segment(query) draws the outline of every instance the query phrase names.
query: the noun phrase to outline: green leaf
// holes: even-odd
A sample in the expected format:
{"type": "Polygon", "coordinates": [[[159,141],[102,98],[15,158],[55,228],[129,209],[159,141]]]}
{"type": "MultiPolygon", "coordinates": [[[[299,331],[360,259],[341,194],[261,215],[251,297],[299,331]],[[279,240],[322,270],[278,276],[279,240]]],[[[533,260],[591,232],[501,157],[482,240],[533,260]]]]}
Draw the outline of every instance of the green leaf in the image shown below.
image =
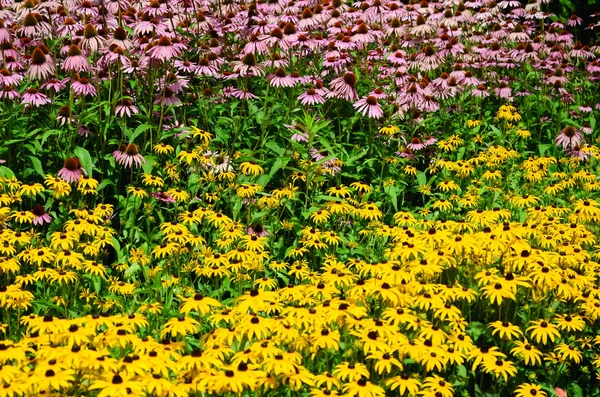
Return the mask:
{"type": "Polygon", "coordinates": [[[143,165],[142,163],[142,167],[145,173],[149,174],[151,173],[156,161],[156,157],[151,155],[145,157],[146,162],[143,165]]]}
{"type": "Polygon", "coordinates": [[[385,192],[391,200],[393,206],[395,211],[399,210],[398,209],[398,193],[395,185],[390,185],[392,186],[384,186],[384,190],[385,192]]]}
{"type": "Polygon", "coordinates": [[[541,157],[545,156],[546,151],[552,147],[554,145],[550,144],[539,144],[538,146],[539,152],[541,157]]]}
{"type": "Polygon", "coordinates": [[[152,125],[146,124],[142,124],[138,126],[131,135],[129,141],[129,143],[133,143],[136,138],[144,132],[152,128],[152,125]]]}
{"type": "Polygon", "coordinates": [[[571,383],[568,387],[568,396],[577,397],[582,397],[584,396],[582,388],[576,383],[571,383]]]}
{"type": "Polygon", "coordinates": [[[0,166],[0,177],[9,178],[11,178],[15,177],[15,176],[11,169],[5,166],[0,166]]]}
{"type": "Polygon", "coordinates": [[[427,177],[425,173],[421,171],[417,173],[416,178],[419,185],[420,186],[426,185],[427,183],[427,177]]]}
{"type": "Polygon", "coordinates": [[[82,165],[82,166],[90,177],[92,176],[93,170],[93,165],[91,156],[89,152],[84,148],[80,147],[76,147],[74,150],[74,153],[80,161],[82,165]]]}
{"type": "Polygon", "coordinates": [[[32,156],[28,156],[31,162],[34,169],[37,173],[43,177],[45,176],[41,162],[37,157],[32,156]]]}
{"type": "Polygon", "coordinates": [[[285,149],[279,146],[276,142],[270,141],[271,142],[266,142],[264,146],[270,149],[277,154],[281,156],[285,153],[285,149]]]}

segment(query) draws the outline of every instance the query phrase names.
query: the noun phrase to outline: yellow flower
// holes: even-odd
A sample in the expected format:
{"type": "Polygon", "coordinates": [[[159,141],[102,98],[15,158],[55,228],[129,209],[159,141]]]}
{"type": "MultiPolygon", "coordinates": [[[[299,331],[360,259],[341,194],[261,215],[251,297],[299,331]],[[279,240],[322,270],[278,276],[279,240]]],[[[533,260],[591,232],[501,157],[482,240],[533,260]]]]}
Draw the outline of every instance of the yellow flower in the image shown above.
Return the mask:
{"type": "Polygon", "coordinates": [[[524,383],[520,385],[515,389],[515,397],[546,397],[547,393],[542,390],[542,387],[531,383],[524,383]]]}
{"type": "Polygon", "coordinates": [[[474,128],[482,124],[483,123],[479,120],[467,120],[467,127],[470,128],[474,128]]]}
{"type": "Polygon", "coordinates": [[[132,186],[128,186],[126,190],[127,190],[127,193],[132,195],[133,197],[142,199],[148,196],[148,193],[144,190],[139,187],[132,186]]]}
{"type": "Polygon", "coordinates": [[[253,176],[260,175],[264,174],[264,169],[260,166],[254,163],[250,162],[244,162],[240,164],[240,171],[245,175],[251,175],[253,176]]]}
{"type": "Polygon", "coordinates": [[[379,129],[379,133],[386,135],[393,135],[399,132],[400,132],[400,128],[396,126],[392,125],[388,125],[390,126],[383,126],[379,129]]]}
{"type": "Polygon", "coordinates": [[[403,170],[405,174],[414,176],[415,175],[417,174],[417,168],[413,166],[407,165],[406,165],[403,170]]]}
{"type": "Polygon", "coordinates": [[[169,145],[162,143],[158,143],[153,148],[156,153],[161,154],[169,154],[174,152],[174,148],[170,145],[169,145]]]}

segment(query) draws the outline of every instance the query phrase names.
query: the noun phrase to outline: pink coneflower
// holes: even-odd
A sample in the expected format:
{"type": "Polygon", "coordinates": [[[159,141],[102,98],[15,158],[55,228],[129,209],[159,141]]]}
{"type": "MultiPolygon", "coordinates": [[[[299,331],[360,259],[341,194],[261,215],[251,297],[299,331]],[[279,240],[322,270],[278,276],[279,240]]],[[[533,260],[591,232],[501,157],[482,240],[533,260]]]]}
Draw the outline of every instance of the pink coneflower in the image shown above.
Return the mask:
{"type": "Polygon", "coordinates": [[[65,162],[63,167],[58,172],[58,176],[64,180],[69,183],[74,183],[79,181],[81,177],[82,173],[86,175],[85,169],[83,169],[80,160],[76,157],[71,158],[67,158],[65,162]]]}
{"type": "Polygon", "coordinates": [[[258,76],[263,76],[265,72],[263,66],[256,62],[256,58],[253,53],[249,53],[243,56],[242,61],[233,61],[233,69],[234,73],[238,73],[242,77],[251,75],[258,76]]]}
{"type": "Polygon", "coordinates": [[[126,168],[132,168],[140,167],[145,161],[144,157],[140,154],[137,145],[132,143],[127,145],[124,151],[116,158],[116,162],[120,165],[126,168]]]}
{"type": "Polygon", "coordinates": [[[234,89],[236,90],[233,90],[231,95],[236,98],[243,100],[256,99],[259,97],[254,94],[244,89],[240,90],[238,89],[234,89]]]}
{"type": "Polygon", "coordinates": [[[209,58],[203,57],[198,62],[198,64],[196,68],[193,69],[196,74],[210,76],[215,76],[219,73],[218,72],[217,68],[211,65],[208,59],[209,58]]]}
{"type": "Polygon", "coordinates": [[[495,88],[495,95],[500,98],[505,99],[510,99],[512,95],[512,90],[508,85],[506,82],[502,81],[503,82],[500,82],[499,86],[495,88]]]}
{"type": "Polygon", "coordinates": [[[10,44],[12,41],[12,37],[9,29],[6,28],[4,23],[0,18],[0,44],[10,44]]]}
{"type": "Polygon", "coordinates": [[[139,113],[139,110],[133,103],[130,99],[124,99],[116,106],[115,111],[115,115],[122,117],[131,117],[131,116],[139,113]]]}
{"type": "MultiPolygon", "coordinates": [[[[175,60],[174,65],[176,69],[180,72],[188,74],[191,74],[195,72],[198,66],[198,65],[187,60],[183,61],[179,60],[175,60]]],[[[208,66],[208,59],[207,61],[206,60],[208,66]]]]}
{"type": "Polygon", "coordinates": [[[327,95],[326,93],[326,98],[339,98],[344,99],[348,101],[356,101],[358,97],[355,87],[357,80],[356,75],[351,72],[346,72],[344,75],[333,80],[332,80],[330,84],[331,90],[327,95]]]}
{"type": "Polygon", "coordinates": [[[567,22],[567,26],[570,27],[574,27],[579,26],[583,23],[583,19],[575,15],[571,15],[571,16],[567,22]]]}
{"type": "Polygon", "coordinates": [[[489,93],[483,85],[479,85],[476,89],[472,91],[472,95],[476,97],[480,97],[481,98],[486,97],[490,95],[489,93]]]}
{"type": "Polygon", "coordinates": [[[113,151],[112,155],[115,160],[119,161],[119,160],[124,154],[127,147],[127,144],[123,143],[121,143],[118,148],[117,150],[113,151]]]}
{"type": "Polygon", "coordinates": [[[92,24],[89,23],[85,25],[83,30],[84,38],[81,40],[80,45],[82,49],[88,50],[92,53],[98,52],[99,48],[103,47],[106,40],[99,36],[97,30],[92,24]]]}
{"type": "Polygon", "coordinates": [[[80,125],[78,131],[77,129],[77,133],[81,136],[85,138],[87,138],[92,135],[92,134],[88,128],[84,125],[80,125]]]}
{"type": "Polygon", "coordinates": [[[52,28],[49,23],[44,21],[44,17],[39,14],[34,12],[29,12],[24,18],[22,22],[22,26],[18,28],[16,32],[19,37],[42,38],[49,37],[52,33],[52,28]]]}
{"type": "Polygon", "coordinates": [[[555,140],[556,145],[560,146],[564,149],[568,149],[570,147],[575,147],[576,145],[580,145],[583,139],[583,135],[575,128],[572,126],[566,126],[559,134],[555,140]]]}
{"type": "Polygon", "coordinates": [[[151,195],[159,201],[161,201],[165,203],[174,203],[177,201],[174,199],[168,194],[164,192],[155,192],[151,194],[151,195]]]}
{"type": "Polygon", "coordinates": [[[5,85],[0,91],[0,99],[5,99],[14,100],[19,98],[20,97],[20,93],[10,85],[5,85]]]}
{"type": "Polygon", "coordinates": [[[255,235],[258,237],[266,237],[270,235],[269,233],[260,222],[258,222],[248,227],[247,232],[248,235],[255,235]]]}
{"type": "Polygon", "coordinates": [[[297,98],[301,103],[303,105],[310,105],[323,104],[325,103],[325,99],[320,95],[317,92],[314,88],[310,88],[302,94],[297,98]]]}
{"type": "Polygon", "coordinates": [[[369,93],[369,96],[372,96],[379,100],[384,100],[388,97],[386,93],[382,90],[378,88],[375,89],[369,93]]]}
{"type": "Polygon", "coordinates": [[[157,98],[154,102],[154,104],[163,104],[167,106],[170,106],[175,105],[180,103],[182,101],[177,97],[175,96],[173,91],[169,88],[165,88],[164,90],[164,94],[162,95],[157,96],[157,98]]]}
{"type": "Polygon", "coordinates": [[[72,44],[69,48],[67,52],[67,57],[64,62],[62,67],[65,71],[70,72],[74,72],[79,73],[90,69],[90,66],[86,57],[82,55],[82,51],[76,44],[72,44]]]}
{"type": "Polygon", "coordinates": [[[23,77],[22,75],[17,73],[13,73],[9,70],[5,68],[4,69],[0,69],[0,84],[5,85],[13,85],[18,86],[23,77]]]}
{"type": "Polygon", "coordinates": [[[62,26],[57,28],[57,35],[71,37],[76,36],[78,32],[80,32],[83,27],[83,25],[77,22],[71,17],[67,17],[63,22],[62,26]]]}
{"type": "Polygon", "coordinates": [[[269,74],[266,79],[272,86],[277,87],[293,87],[295,83],[294,79],[286,73],[283,68],[278,68],[274,74],[269,74]]]}
{"type": "Polygon", "coordinates": [[[25,91],[22,97],[22,102],[33,105],[35,107],[39,107],[51,102],[50,98],[36,89],[34,88],[30,88],[25,91]]]}
{"type": "Polygon", "coordinates": [[[58,110],[56,118],[58,122],[59,122],[61,126],[72,123],[75,119],[69,106],[68,105],[64,105],[58,110]]]}
{"type": "Polygon", "coordinates": [[[416,55],[414,64],[412,64],[414,68],[427,71],[435,69],[439,67],[442,61],[442,59],[432,46],[426,45],[420,53],[416,55]]]}
{"type": "Polygon", "coordinates": [[[369,118],[379,118],[383,117],[383,112],[381,107],[378,102],[377,98],[373,96],[370,96],[362,98],[353,105],[363,116],[367,116],[369,118]]]}
{"type": "Polygon", "coordinates": [[[45,208],[41,205],[37,205],[30,211],[35,215],[35,219],[33,220],[33,224],[41,226],[47,223],[51,223],[52,221],[52,217],[48,214],[46,213],[45,208]]]}
{"type": "Polygon", "coordinates": [[[56,94],[57,93],[63,89],[66,85],[66,83],[71,79],[67,78],[63,79],[64,80],[59,80],[55,78],[52,78],[48,80],[43,84],[42,84],[41,88],[45,90],[54,90],[56,94]]]}
{"type": "Polygon", "coordinates": [[[111,66],[117,64],[123,68],[127,68],[131,66],[131,62],[125,53],[125,51],[123,48],[116,45],[111,45],[106,53],[100,58],[99,63],[100,65],[104,65],[111,66]]]}
{"type": "Polygon", "coordinates": [[[176,46],[173,45],[171,39],[166,36],[162,36],[158,41],[148,52],[150,58],[159,60],[164,61],[176,57],[180,54],[180,50],[178,50],[176,46]]]}
{"type": "Polygon", "coordinates": [[[53,74],[54,66],[42,49],[36,48],[33,52],[30,67],[27,74],[30,79],[35,79],[44,80],[53,74]]]}
{"type": "Polygon", "coordinates": [[[108,45],[110,46],[114,44],[124,49],[128,49],[132,44],[130,40],[128,38],[128,34],[126,30],[121,27],[117,27],[119,28],[116,28],[113,34],[113,38],[109,41],[108,45]]]}
{"type": "Polygon", "coordinates": [[[96,96],[96,88],[90,82],[87,78],[82,77],[72,82],[71,87],[75,94],[85,96],[89,95],[93,97],[96,96]]]}
{"type": "Polygon", "coordinates": [[[411,141],[405,147],[413,151],[418,151],[423,149],[428,146],[427,144],[418,137],[413,137],[411,141]]]}
{"type": "Polygon", "coordinates": [[[581,131],[586,134],[591,134],[593,131],[592,127],[591,129],[591,124],[588,122],[583,122],[582,124],[581,131]]]}

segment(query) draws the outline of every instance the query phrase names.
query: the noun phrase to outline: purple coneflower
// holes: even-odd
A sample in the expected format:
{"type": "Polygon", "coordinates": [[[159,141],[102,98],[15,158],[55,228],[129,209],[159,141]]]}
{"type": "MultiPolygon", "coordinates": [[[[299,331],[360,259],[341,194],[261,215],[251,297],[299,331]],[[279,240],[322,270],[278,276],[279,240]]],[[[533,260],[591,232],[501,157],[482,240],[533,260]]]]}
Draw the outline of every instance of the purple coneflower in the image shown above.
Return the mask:
{"type": "Polygon", "coordinates": [[[476,97],[481,97],[479,98],[487,97],[490,95],[488,91],[486,89],[484,85],[478,85],[476,89],[472,91],[472,95],[476,97]]]}
{"type": "Polygon", "coordinates": [[[355,101],[359,98],[355,88],[357,79],[355,74],[351,72],[346,72],[344,75],[333,80],[332,80],[330,84],[331,90],[326,96],[328,98],[339,98],[344,99],[348,101],[355,101]]]}
{"type": "Polygon", "coordinates": [[[175,203],[176,201],[168,194],[164,192],[155,192],[151,194],[151,195],[159,201],[161,201],[165,203],[175,203]]]}
{"type": "Polygon", "coordinates": [[[277,68],[274,74],[269,74],[266,79],[272,86],[277,87],[293,87],[295,82],[293,78],[287,74],[283,68],[277,68]]]}
{"type": "Polygon", "coordinates": [[[131,116],[139,113],[139,110],[133,103],[130,99],[124,99],[116,106],[115,110],[115,114],[118,116],[123,117],[131,117],[131,116]]]}
{"type": "Polygon", "coordinates": [[[45,208],[41,205],[37,205],[30,211],[35,215],[35,219],[33,220],[33,224],[35,225],[39,225],[41,226],[46,223],[51,223],[52,219],[52,218],[47,212],[46,214],[45,208]]]}
{"type": "Polygon", "coordinates": [[[30,88],[25,91],[22,98],[22,102],[33,105],[35,107],[39,107],[51,102],[50,98],[36,89],[34,88],[30,88]]]}
{"type": "Polygon", "coordinates": [[[44,80],[53,74],[54,66],[45,53],[42,49],[38,47],[34,50],[31,58],[31,62],[30,67],[27,74],[30,79],[35,79],[44,80]]]}
{"type": "Polygon", "coordinates": [[[140,167],[145,161],[144,157],[140,154],[137,145],[132,143],[127,145],[125,149],[116,159],[117,163],[127,168],[135,167],[140,167]]]}
{"type": "Polygon", "coordinates": [[[149,56],[153,59],[157,59],[163,61],[173,58],[179,55],[180,51],[173,45],[171,39],[166,36],[162,36],[158,41],[148,52],[149,56]]]}
{"type": "Polygon", "coordinates": [[[256,58],[253,53],[249,53],[243,56],[242,61],[237,61],[233,62],[233,69],[234,73],[239,73],[240,76],[243,77],[251,75],[258,76],[263,76],[265,72],[263,66],[256,62],[256,58]]]}
{"type": "Polygon", "coordinates": [[[175,105],[181,102],[179,98],[175,96],[173,91],[169,88],[165,88],[164,90],[164,94],[162,95],[157,96],[157,98],[154,102],[154,104],[161,104],[161,103],[167,106],[175,105]]]}
{"type": "Polygon", "coordinates": [[[96,96],[96,88],[90,82],[87,78],[80,78],[72,82],[71,87],[75,94],[85,96],[89,95],[93,97],[96,96]]]}
{"type": "Polygon", "coordinates": [[[73,44],[69,48],[67,52],[67,57],[63,64],[63,69],[68,72],[74,72],[78,73],[84,71],[89,70],[90,66],[86,57],[82,55],[81,49],[77,45],[73,44]]]}
{"type": "Polygon", "coordinates": [[[64,105],[58,110],[56,118],[59,122],[61,126],[72,123],[75,119],[69,106],[68,105],[64,105]]]}
{"type": "Polygon", "coordinates": [[[564,149],[572,148],[578,145],[580,145],[583,139],[583,135],[575,128],[572,126],[566,126],[559,134],[555,140],[556,145],[560,146],[564,149]]]}
{"type": "Polygon", "coordinates": [[[269,233],[263,226],[260,222],[258,222],[248,227],[247,234],[250,235],[255,235],[258,237],[266,237],[270,235],[269,233]]]}
{"type": "Polygon", "coordinates": [[[318,94],[314,88],[310,88],[302,94],[297,98],[301,103],[301,104],[306,106],[307,105],[324,104],[325,100],[322,96],[318,94]]]}
{"type": "Polygon", "coordinates": [[[58,176],[64,180],[69,183],[74,183],[79,181],[81,177],[82,173],[86,174],[85,169],[83,169],[80,160],[76,157],[66,159],[63,167],[58,172],[58,176]]]}
{"type": "Polygon", "coordinates": [[[369,118],[379,118],[383,117],[383,112],[380,106],[376,97],[374,96],[369,96],[362,98],[353,105],[363,116],[367,116],[369,118]]]}
{"type": "Polygon", "coordinates": [[[428,146],[427,145],[426,143],[422,141],[419,137],[413,137],[411,141],[406,146],[406,148],[410,149],[412,151],[418,151],[423,149],[428,146]]]}
{"type": "Polygon", "coordinates": [[[495,88],[495,95],[500,98],[505,99],[510,99],[512,96],[512,90],[505,81],[501,81],[498,87],[495,88]]]}
{"type": "Polygon", "coordinates": [[[80,43],[82,49],[88,50],[92,53],[96,53],[99,49],[103,47],[106,40],[99,36],[97,30],[92,24],[88,23],[83,30],[84,37],[80,43]]]}
{"type": "Polygon", "coordinates": [[[9,70],[5,68],[4,69],[0,69],[0,84],[5,85],[13,85],[18,86],[23,77],[22,75],[17,73],[13,73],[9,70]]]}
{"type": "Polygon", "coordinates": [[[0,92],[0,99],[5,99],[14,100],[19,98],[20,97],[20,93],[10,85],[5,85],[0,92]]]}

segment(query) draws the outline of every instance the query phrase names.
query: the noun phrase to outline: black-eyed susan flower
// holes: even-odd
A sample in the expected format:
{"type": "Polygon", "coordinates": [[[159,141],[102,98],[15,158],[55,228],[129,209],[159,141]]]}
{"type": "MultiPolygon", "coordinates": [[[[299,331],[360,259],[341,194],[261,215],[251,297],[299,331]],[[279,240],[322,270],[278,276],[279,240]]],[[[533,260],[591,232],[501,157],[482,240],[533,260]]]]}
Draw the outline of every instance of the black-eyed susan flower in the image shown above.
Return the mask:
{"type": "Polygon", "coordinates": [[[34,197],[45,191],[45,189],[43,185],[39,183],[28,183],[30,184],[25,184],[21,185],[19,189],[17,194],[26,196],[30,197],[34,197]]]}
{"type": "Polygon", "coordinates": [[[160,187],[159,188],[164,186],[164,180],[160,177],[145,173],[143,173],[142,177],[142,181],[145,186],[158,187],[160,187]]]}
{"type": "Polygon", "coordinates": [[[557,326],[554,324],[543,319],[532,321],[532,325],[527,328],[527,332],[529,332],[531,336],[536,342],[545,345],[549,342],[553,342],[561,336],[557,326]]]}
{"type": "Polygon", "coordinates": [[[546,397],[546,393],[541,386],[535,384],[529,383],[523,383],[516,388],[514,392],[516,397],[546,397]]]}
{"type": "Polygon", "coordinates": [[[148,196],[148,193],[143,189],[139,187],[133,186],[128,186],[126,190],[128,191],[126,192],[136,198],[142,199],[148,196]]]}
{"type": "Polygon", "coordinates": [[[348,396],[373,397],[381,397],[385,396],[385,390],[381,387],[374,384],[364,378],[362,378],[355,381],[352,381],[343,385],[342,389],[346,394],[348,396]]]}
{"type": "Polygon", "coordinates": [[[183,314],[188,314],[193,311],[203,315],[210,313],[213,309],[221,306],[221,303],[216,300],[212,298],[207,297],[197,292],[194,296],[184,300],[179,310],[183,314]]]}
{"type": "Polygon", "coordinates": [[[493,328],[492,335],[498,334],[501,339],[506,340],[512,340],[519,337],[523,335],[523,334],[519,327],[508,322],[496,321],[489,324],[488,323],[488,327],[493,328]]]}
{"type": "Polygon", "coordinates": [[[515,376],[518,372],[517,369],[512,362],[502,359],[498,358],[496,359],[491,359],[483,361],[483,368],[486,373],[492,373],[496,377],[501,377],[507,382],[509,377],[515,376]]]}
{"type": "Polygon", "coordinates": [[[242,162],[239,167],[242,174],[249,176],[255,176],[264,174],[264,169],[259,165],[252,162],[242,162]]]}
{"type": "Polygon", "coordinates": [[[362,378],[369,378],[370,374],[365,364],[357,363],[344,362],[337,365],[334,370],[333,373],[334,376],[342,381],[347,382],[351,382],[359,380],[362,378]]]}
{"type": "Polygon", "coordinates": [[[584,320],[581,316],[577,315],[560,314],[556,316],[554,321],[560,331],[567,331],[569,332],[582,331],[586,325],[584,320]]]}

